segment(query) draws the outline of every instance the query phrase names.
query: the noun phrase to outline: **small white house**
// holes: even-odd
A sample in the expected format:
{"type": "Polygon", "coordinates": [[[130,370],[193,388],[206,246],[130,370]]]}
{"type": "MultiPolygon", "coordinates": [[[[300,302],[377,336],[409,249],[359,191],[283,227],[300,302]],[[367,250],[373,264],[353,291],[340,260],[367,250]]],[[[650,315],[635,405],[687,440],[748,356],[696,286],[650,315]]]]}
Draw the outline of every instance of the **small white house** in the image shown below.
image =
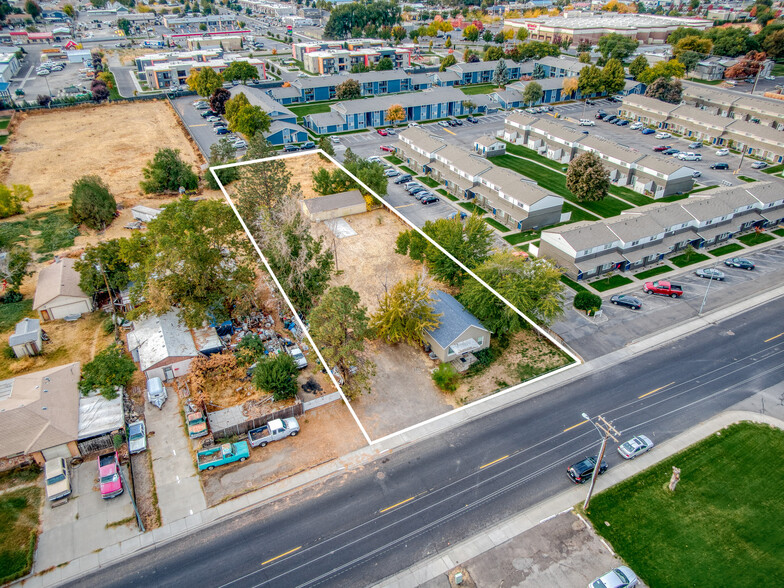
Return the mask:
{"type": "Polygon", "coordinates": [[[42,333],[43,333],[38,319],[25,318],[16,325],[14,334],[9,337],[9,345],[13,350],[17,358],[38,355],[43,350],[42,333]]]}
{"type": "Polygon", "coordinates": [[[191,361],[196,357],[201,355],[190,329],[180,320],[176,310],[172,310],[160,316],[149,316],[134,322],[134,329],[128,335],[128,347],[134,360],[139,363],[141,371],[145,373],[147,379],[157,377],[165,382],[188,373],[191,361]]]}
{"type": "Polygon", "coordinates": [[[79,286],[80,274],[74,269],[75,259],[65,258],[56,261],[39,272],[38,280],[33,303],[33,309],[39,312],[42,321],[62,319],[69,315],[77,315],[92,312],[93,308],[92,299],[83,292],[79,286]]]}

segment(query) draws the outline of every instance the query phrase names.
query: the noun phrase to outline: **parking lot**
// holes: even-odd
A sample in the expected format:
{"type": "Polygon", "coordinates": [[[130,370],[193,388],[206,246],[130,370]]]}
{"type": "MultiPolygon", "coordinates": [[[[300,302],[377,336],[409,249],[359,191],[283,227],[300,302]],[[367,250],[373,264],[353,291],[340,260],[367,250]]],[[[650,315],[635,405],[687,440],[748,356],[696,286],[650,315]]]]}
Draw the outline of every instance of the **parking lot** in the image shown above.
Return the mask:
{"type": "MultiPolygon", "coordinates": [[[[190,133],[199,146],[206,158],[209,159],[210,149],[211,145],[218,142],[221,138],[226,137],[237,136],[232,134],[226,135],[216,135],[213,124],[201,117],[202,110],[198,110],[192,105],[198,98],[195,96],[186,96],[173,99],[171,102],[182,118],[190,133]]],[[[243,154],[245,150],[238,150],[239,155],[243,154]]]]}
{"type": "Polygon", "coordinates": [[[565,316],[552,328],[587,361],[621,348],[635,341],[690,319],[697,317],[704,300],[703,313],[710,312],[780,285],[781,276],[784,271],[784,245],[774,243],[771,248],[748,252],[739,251],[725,257],[742,256],[755,263],[756,268],[752,271],[726,267],[722,261],[716,258],[651,279],[669,280],[683,287],[684,295],[676,299],[655,295],[647,295],[643,292],[641,282],[611,294],[623,293],[632,295],[642,301],[642,309],[636,310],[610,304],[611,293],[603,296],[602,317],[591,318],[573,308],[571,301],[573,293],[568,289],[569,299],[565,305],[565,316]],[[724,281],[709,280],[695,275],[696,269],[714,266],[726,275],[724,281]]]}

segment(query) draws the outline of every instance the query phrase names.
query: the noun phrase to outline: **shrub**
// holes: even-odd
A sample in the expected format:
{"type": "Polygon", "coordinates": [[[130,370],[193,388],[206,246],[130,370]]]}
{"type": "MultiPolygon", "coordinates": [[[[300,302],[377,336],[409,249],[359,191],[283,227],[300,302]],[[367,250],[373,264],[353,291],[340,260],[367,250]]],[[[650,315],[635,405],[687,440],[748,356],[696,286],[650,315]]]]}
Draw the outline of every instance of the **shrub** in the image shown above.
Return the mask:
{"type": "Polygon", "coordinates": [[[432,372],[432,378],[434,382],[439,389],[450,392],[454,392],[457,388],[459,380],[459,376],[451,364],[446,363],[442,363],[437,369],[432,372]]]}
{"type": "Polygon", "coordinates": [[[15,290],[10,290],[5,294],[0,296],[0,304],[7,304],[20,302],[23,298],[23,295],[19,291],[15,290]]]}
{"type": "Polygon", "coordinates": [[[597,310],[601,308],[602,302],[601,297],[588,291],[584,292],[578,292],[575,297],[574,302],[574,307],[587,312],[597,310]]]}
{"type": "Polygon", "coordinates": [[[105,319],[102,325],[103,330],[106,335],[110,334],[114,332],[114,323],[112,318],[108,318],[106,319],[105,319]]]}

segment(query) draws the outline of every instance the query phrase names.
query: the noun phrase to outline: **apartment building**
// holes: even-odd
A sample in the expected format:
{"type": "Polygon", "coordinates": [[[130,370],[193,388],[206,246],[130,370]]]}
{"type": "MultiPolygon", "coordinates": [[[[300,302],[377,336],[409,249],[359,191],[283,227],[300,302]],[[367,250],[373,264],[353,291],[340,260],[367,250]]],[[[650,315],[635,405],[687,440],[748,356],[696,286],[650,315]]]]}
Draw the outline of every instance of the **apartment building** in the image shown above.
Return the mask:
{"type": "MultiPolygon", "coordinates": [[[[446,68],[459,76],[458,83],[462,85],[486,83],[492,83],[493,75],[498,64],[498,60],[494,61],[482,61],[470,63],[460,63],[446,68]]],[[[504,59],[507,69],[507,81],[516,80],[521,78],[522,65],[509,59],[504,59]]]]}
{"type": "Polygon", "coordinates": [[[317,101],[334,100],[337,94],[337,86],[350,79],[358,82],[362,96],[375,96],[419,90],[429,88],[427,76],[418,79],[402,70],[385,71],[334,75],[324,77],[315,77],[299,78],[291,82],[290,87],[269,89],[268,94],[283,105],[317,101]]]}
{"type": "MultiPolygon", "coordinates": [[[[216,59],[210,59],[202,61],[189,59],[184,61],[175,60],[155,63],[145,66],[144,70],[140,71],[140,77],[144,78],[150,89],[164,89],[172,86],[185,85],[186,80],[193,70],[200,70],[207,67],[221,74],[234,60],[216,59]]],[[[240,61],[246,61],[257,68],[259,75],[259,79],[266,79],[264,62],[255,58],[247,58],[240,61]]]]}
{"type": "Polygon", "coordinates": [[[597,221],[583,221],[541,231],[539,255],[553,260],[565,269],[567,275],[576,280],[588,279],[612,271],[638,271],[643,267],[678,254],[689,245],[698,249],[718,244],[738,234],[760,227],[774,226],[784,220],[784,193],[780,182],[758,182],[731,187],[715,188],[672,203],[656,203],[626,211],[619,216],[597,221]]]}
{"type": "Polygon", "coordinates": [[[765,98],[744,93],[691,83],[683,83],[682,102],[701,108],[712,109],[719,115],[755,122],[778,129],[784,129],[784,101],[770,98],[765,98]]]}
{"type": "Polygon", "coordinates": [[[328,50],[337,50],[341,49],[354,50],[361,48],[374,48],[387,46],[389,42],[379,39],[351,39],[343,41],[338,40],[332,41],[318,41],[298,42],[292,43],[292,57],[300,61],[304,61],[305,53],[328,50]]]}
{"type": "Polygon", "coordinates": [[[496,166],[490,160],[453,145],[449,145],[442,139],[419,127],[413,127],[401,132],[396,146],[396,154],[411,167],[428,175],[443,185],[445,189],[461,199],[473,201],[492,214],[495,219],[507,226],[521,230],[538,228],[560,222],[563,203],[562,198],[541,188],[537,184],[510,170],[496,166]]]}
{"type": "Polygon", "coordinates": [[[411,66],[411,53],[409,49],[389,47],[378,47],[374,48],[364,47],[355,49],[330,49],[308,52],[304,53],[302,61],[305,70],[312,73],[327,74],[349,72],[355,67],[362,67],[373,68],[384,58],[391,59],[394,70],[411,66]]]}

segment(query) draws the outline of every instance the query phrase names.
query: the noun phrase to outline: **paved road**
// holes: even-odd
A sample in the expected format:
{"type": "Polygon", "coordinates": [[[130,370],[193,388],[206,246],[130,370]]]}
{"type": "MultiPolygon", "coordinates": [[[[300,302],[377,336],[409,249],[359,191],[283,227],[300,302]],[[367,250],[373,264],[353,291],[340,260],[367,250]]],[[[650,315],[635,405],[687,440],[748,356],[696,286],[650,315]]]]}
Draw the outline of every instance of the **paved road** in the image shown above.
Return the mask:
{"type": "MultiPolygon", "coordinates": [[[[784,371],[784,328],[770,319],[784,312],[784,299],[779,299],[696,333],[665,348],[654,350],[525,402],[518,403],[424,442],[409,446],[358,469],[251,510],[218,525],[95,572],[70,586],[119,586],[205,584],[216,586],[355,586],[371,584],[544,499],[570,484],[563,472],[566,466],[598,448],[597,433],[579,417],[582,412],[608,417],[623,434],[644,433],[660,442],[780,381],[784,371]]],[[[611,447],[607,457],[611,469],[620,459],[611,447]]]]}

